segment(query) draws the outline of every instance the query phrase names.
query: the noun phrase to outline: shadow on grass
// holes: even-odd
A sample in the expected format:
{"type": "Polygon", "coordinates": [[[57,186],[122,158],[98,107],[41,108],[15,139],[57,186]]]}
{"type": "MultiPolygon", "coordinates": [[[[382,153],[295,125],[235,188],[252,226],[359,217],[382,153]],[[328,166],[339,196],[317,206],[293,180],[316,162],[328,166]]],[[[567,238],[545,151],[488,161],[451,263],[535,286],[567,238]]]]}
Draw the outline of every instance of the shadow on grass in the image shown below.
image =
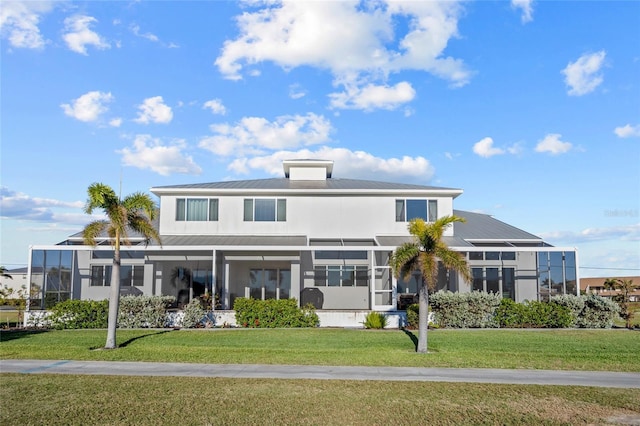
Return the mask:
{"type": "Polygon", "coordinates": [[[407,328],[402,328],[402,331],[410,338],[414,345],[414,348],[417,352],[418,344],[418,338],[412,331],[405,329],[407,328]]]}
{"type": "Polygon", "coordinates": [[[32,335],[44,333],[50,331],[49,329],[4,329],[0,331],[0,342],[4,342],[32,336],[32,335]]]}
{"type": "MultiPolygon", "coordinates": [[[[124,348],[136,341],[145,338],[159,335],[167,333],[174,331],[174,329],[168,329],[166,330],[154,331],[128,339],[116,346],[119,348],[124,348]]],[[[104,346],[97,346],[95,347],[91,347],[90,350],[100,350],[104,349],[104,346]]]]}

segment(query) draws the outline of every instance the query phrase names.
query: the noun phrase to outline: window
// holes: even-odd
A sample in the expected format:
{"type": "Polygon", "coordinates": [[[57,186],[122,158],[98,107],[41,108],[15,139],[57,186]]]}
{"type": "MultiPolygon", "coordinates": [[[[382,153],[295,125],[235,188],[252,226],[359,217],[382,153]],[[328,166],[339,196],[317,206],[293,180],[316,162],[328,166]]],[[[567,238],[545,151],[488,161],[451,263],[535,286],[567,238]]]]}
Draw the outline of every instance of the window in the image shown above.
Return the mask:
{"type": "Polygon", "coordinates": [[[417,217],[429,222],[434,222],[437,218],[437,200],[415,199],[399,199],[395,201],[395,213],[397,222],[407,222],[417,217]]]}
{"type": "Polygon", "coordinates": [[[196,198],[178,198],[176,201],[176,221],[218,221],[218,199],[196,198]]]}
{"type": "Polygon", "coordinates": [[[368,266],[338,265],[318,265],[314,267],[314,286],[343,287],[364,287],[368,286],[368,266]]]}
{"type": "Polygon", "coordinates": [[[286,199],[244,199],[244,221],[286,221],[286,199]]]}
{"type": "MultiPolygon", "coordinates": [[[[120,286],[144,286],[144,266],[121,265],[120,270],[120,286]]],[[[112,265],[93,265],[91,268],[91,277],[90,286],[110,286],[112,273],[112,265]]]]}

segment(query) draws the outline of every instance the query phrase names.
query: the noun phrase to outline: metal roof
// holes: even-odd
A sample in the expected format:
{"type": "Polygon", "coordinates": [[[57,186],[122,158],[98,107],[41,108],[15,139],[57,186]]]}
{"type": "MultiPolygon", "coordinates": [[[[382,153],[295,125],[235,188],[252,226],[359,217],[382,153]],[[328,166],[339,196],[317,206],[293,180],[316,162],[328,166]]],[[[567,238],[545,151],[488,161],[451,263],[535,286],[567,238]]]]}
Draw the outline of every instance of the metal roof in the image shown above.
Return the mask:
{"type": "Polygon", "coordinates": [[[242,236],[236,235],[222,236],[218,235],[214,236],[201,236],[179,235],[167,235],[162,237],[162,244],[165,246],[307,246],[307,236],[242,236]]]}
{"type": "Polygon", "coordinates": [[[321,181],[294,181],[284,178],[272,178],[270,179],[265,179],[189,184],[164,186],[155,187],[151,188],[151,192],[160,192],[162,193],[185,190],[209,190],[214,191],[219,190],[223,191],[234,190],[351,190],[371,190],[382,191],[386,190],[395,191],[446,191],[463,192],[459,189],[410,184],[364,180],[331,178],[321,181]]]}
{"type": "Polygon", "coordinates": [[[463,223],[460,222],[454,223],[454,235],[465,240],[501,240],[505,241],[516,240],[534,240],[543,241],[537,236],[498,220],[489,215],[458,210],[454,210],[454,215],[462,217],[467,221],[463,223]]]}

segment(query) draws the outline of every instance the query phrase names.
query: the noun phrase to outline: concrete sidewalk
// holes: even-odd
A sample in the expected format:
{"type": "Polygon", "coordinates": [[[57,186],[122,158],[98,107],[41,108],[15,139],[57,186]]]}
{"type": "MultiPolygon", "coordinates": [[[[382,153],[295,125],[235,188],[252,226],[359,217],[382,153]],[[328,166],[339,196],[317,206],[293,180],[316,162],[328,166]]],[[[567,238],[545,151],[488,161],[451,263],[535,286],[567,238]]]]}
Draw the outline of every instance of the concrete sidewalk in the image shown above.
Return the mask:
{"type": "Polygon", "coordinates": [[[202,377],[248,378],[306,379],[409,381],[456,382],[477,383],[563,385],[627,388],[640,388],[640,373],[574,371],[526,370],[451,368],[377,367],[288,365],[218,364],[163,363],[149,362],[66,361],[37,360],[1,360],[0,365],[0,372],[32,374],[42,373],[55,374],[112,375],[147,376],[179,376],[202,377]]]}

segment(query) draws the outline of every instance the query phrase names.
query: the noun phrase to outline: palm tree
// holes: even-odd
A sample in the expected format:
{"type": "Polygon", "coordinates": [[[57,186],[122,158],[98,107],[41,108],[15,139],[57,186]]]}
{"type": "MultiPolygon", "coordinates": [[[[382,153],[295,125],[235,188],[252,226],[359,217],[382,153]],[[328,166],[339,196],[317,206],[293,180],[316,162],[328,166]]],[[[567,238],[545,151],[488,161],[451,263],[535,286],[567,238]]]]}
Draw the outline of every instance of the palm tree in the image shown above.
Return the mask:
{"type": "Polygon", "coordinates": [[[139,192],[131,194],[122,199],[107,185],[100,183],[93,183],[88,188],[88,198],[84,210],[88,214],[92,214],[95,209],[102,209],[107,217],[106,220],[93,221],[86,226],[83,231],[83,237],[86,244],[95,246],[97,238],[105,232],[114,246],[114,255],[111,280],[108,320],[108,329],[105,349],[116,349],[116,330],[119,306],[120,286],[120,250],[121,244],[130,245],[129,232],[136,232],[143,236],[148,244],[152,238],[160,242],[160,237],[152,222],[157,212],[156,205],[149,195],[139,192]]]}
{"type": "Polygon", "coordinates": [[[3,266],[0,266],[0,277],[4,277],[6,278],[13,279],[13,277],[9,274],[7,269],[3,266]]]}
{"type": "Polygon", "coordinates": [[[464,218],[453,215],[440,218],[430,224],[421,219],[412,219],[407,228],[414,238],[413,242],[404,243],[393,252],[390,259],[390,264],[396,277],[401,277],[406,280],[410,278],[413,271],[420,271],[422,280],[419,289],[419,329],[418,344],[416,349],[418,353],[427,353],[428,301],[428,292],[436,287],[439,261],[446,267],[460,273],[466,281],[471,281],[471,275],[466,261],[461,254],[450,249],[442,240],[443,233],[453,222],[465,222],[464,218]]]}
{"type": "Polygon", "coordinates": [[[632,329],[631,324],[635,314],[634,310],[630,308],[631,297],[631,293],[640,289],[640,284],[633,284],[633,279],[612,278],[605,280],[604,285],[606,289],[615,291],[618,293],[612,296],[612,300],[619,304],[620,310],[620,317],[625,320],[626,328],[632,329]]]}

